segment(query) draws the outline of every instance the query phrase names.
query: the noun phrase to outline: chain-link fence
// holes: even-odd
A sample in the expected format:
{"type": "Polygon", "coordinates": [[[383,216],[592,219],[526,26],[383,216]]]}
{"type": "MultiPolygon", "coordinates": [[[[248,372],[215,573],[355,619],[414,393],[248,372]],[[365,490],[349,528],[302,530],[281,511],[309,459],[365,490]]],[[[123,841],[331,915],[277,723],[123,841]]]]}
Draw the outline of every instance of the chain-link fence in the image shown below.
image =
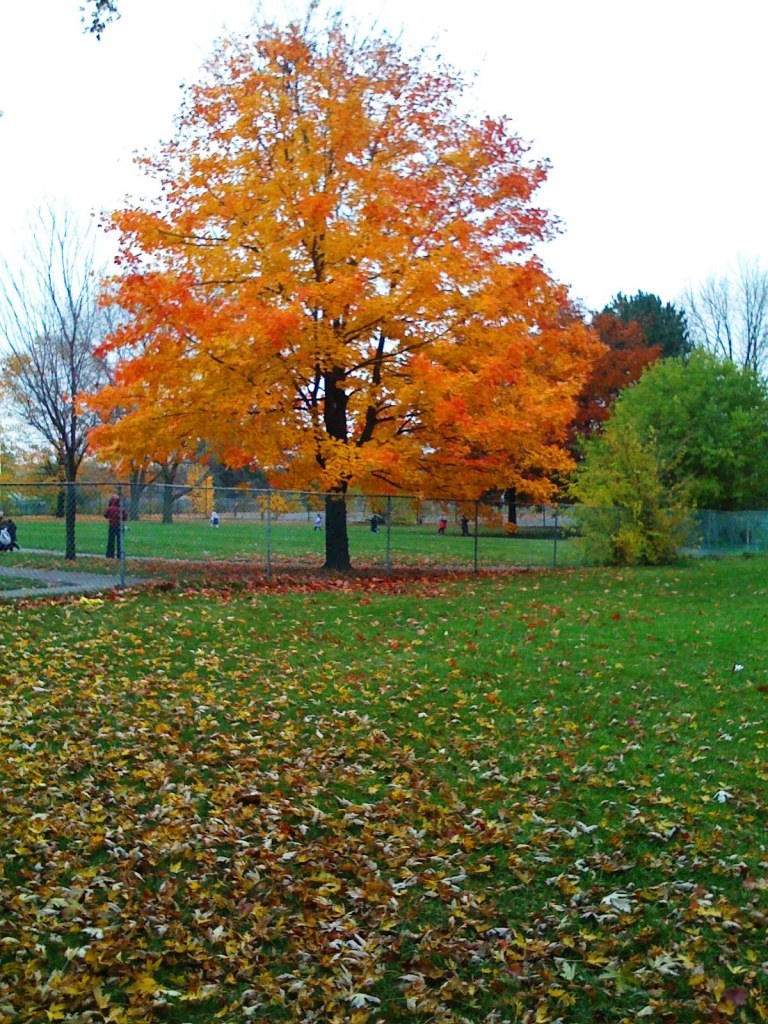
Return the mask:
{"type": "MultiPolygon", "coordinates": [[[[423,568],[468,571],[493,568],[574,566],[586,564],[589,554],[581,539],[585,530],[619,534],[625,512],[615,509],[588,509],[578,506],[508,506],[502,503],[461,501],[400,496],[347,494],[345,498],[311,491],[264,490],[252,487],[217,488],[208,477],[195,484],[0,483],[0,503],[5,519],[13,522],[18,550],[6,552],[7,557],[44,565],[55,559],[87,561],[89,570],[124,577],[126,572],[145,576],[188,576],[193,569],[245,574],[246,569],[264,574],[321,568],[335,553],[328,549],[330,519],[337,521],[337,505],[343,504],[350,560],[356,569],[380,572],[423,568]]],[[[768,512],[741,513],[700,512],[685,550],[707,554],[765,550],[768,540],[768,512]]]]}
{"type": "Polygon", "coordinates": [[[699,510],[696,514],[696,542],[695,549],[702,554],[720,555],[758,553],[768,550],[768,511],[739,511],[727,512],[707,510],[699,510]]]}

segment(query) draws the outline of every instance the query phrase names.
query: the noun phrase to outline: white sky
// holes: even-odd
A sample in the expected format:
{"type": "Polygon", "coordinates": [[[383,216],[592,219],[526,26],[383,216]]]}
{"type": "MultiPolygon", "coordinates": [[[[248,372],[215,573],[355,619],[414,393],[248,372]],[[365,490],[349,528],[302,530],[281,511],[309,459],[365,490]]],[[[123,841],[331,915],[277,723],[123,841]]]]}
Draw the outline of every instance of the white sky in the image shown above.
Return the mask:
{"type": "MultiPolygon", "coordinates": [[[[722,274],[740,258],[761,260],[768,233],[768,134],[763,123],[765,42],[768,35],[767,0],[495,0],[345,0],[346,10],[368,25],[375,17],[381,26],[401,32],[405,46],[416,48],[436,38],[439,53],[476,79],[471,90],[476,110],[510,115],[519,134],[533,143],[533,154],[552,160],[550,179],[540,195],[541,203],[562,219],[565,233],[541,252],[546,263],[590,308],[601,308],[617,292],[655,291],[667,302],[710,274],[722,274]]],[[[118,207],[126,193],[139,194],[144,184],[131,164],[133,151],[153,150],[160,139],[171,137],[183,82],[195,81],[199,66],[222,31],[245,28],[256,7],[255,0],[121,0],[123,19],[109,27],[101,43],[82,33],[78,0],[0,0],[0,256],[13,260],[23,244],[25,222],[44,201],[67,204],[85,213],[118,207]]],[[[263,0],[266,12],[303,9],[300,4],[263,0]]]]}

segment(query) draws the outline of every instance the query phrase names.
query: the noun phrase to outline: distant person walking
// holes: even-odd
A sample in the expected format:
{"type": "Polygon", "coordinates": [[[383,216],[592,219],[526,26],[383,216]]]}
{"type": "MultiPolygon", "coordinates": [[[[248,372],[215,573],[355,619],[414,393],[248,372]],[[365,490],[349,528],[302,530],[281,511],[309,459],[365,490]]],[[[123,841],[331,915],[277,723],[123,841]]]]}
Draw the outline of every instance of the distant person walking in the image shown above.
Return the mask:
{"type": "Polygon", "coordinates": [[[439,519],[438,524],[438,535],[445,535],[447,527],[447,520],[444,516],[439,519]]]}
{"type": "Polygon", "coordinates": [[[213,510],[210,516],[210,523],[213,528],[218,528],[220,523],[220,519],[219,515],[217,511],[213,510]]]}
{"type": "Polygon", "coordinates": [[[110,559],[114,558],[116,553],[118,558],[122,558],[123,554],[122,547],[122,523],[126,520],[127,516],[125,509],[121,509],[121,501],[118,495],[114,494],[109,500],[104,516],[108,523],[108,533],[106,557],[110,559]]]}
{"type": "Polygon", "coordinates": [[[469,521],[466,515],[462,515],[460,522],[461,528],[461,536],[470,536],[469,525],[469,521]]]}
{"type": "Polygon", "coordinates": [[[322,530],[323,524],[323,519],[321,513],[317,512],[314,522],[314,530],[318,531],[322,530]]]}

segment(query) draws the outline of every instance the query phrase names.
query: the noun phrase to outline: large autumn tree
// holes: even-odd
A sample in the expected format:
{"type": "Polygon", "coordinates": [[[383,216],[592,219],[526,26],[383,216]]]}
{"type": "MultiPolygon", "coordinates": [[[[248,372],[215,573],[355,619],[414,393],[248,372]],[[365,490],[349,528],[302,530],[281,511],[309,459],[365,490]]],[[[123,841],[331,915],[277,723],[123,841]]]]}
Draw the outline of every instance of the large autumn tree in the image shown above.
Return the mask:
{"type": "Polygon", "coordinates": [[[596,347],[591,331],[573,315],[565,290],[550,279],[530,250],[549,233],[547,216],[532,200],[547,168],[533,161],[505,119],[472,119],[463,113],[461,80],[423,56],[409,57],[389,38],[354,38],[337,19],[315,28],[310,16],[304,24],[261,25],[248,36],[222,43],[183,105],[176,139],[145,165],[161,186],[154,203],[116,213],[123,269],[112,294],[126,317],[105,348],[132,355],[119,365],[115,383],[93,402],[105,418],[116,420],[94,434],[93,442],[113,459],[141,454],[155,458],[202,443],[228,466],[255,463],[287,485],[327,489],[326,566],[350,566],[344,496],[350,486],[475,498],[502,479],[512,487],[534,475],[541,500],[553,493],[549,475],[569,465],[562,441],[596,347]]]}

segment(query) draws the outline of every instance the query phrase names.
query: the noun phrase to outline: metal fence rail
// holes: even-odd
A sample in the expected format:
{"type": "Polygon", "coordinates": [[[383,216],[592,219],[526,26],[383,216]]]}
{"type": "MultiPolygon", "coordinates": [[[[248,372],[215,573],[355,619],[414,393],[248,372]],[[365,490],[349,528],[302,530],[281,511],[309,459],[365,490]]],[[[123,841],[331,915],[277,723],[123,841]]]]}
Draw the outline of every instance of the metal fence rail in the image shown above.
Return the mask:
{"type": "MultiPolygon", "coordinates": [[[[264,573],[321,568],[325,559],[326,495],[315,491],[266,490],[252,487],[218,488],[205,478],[195,484],[149,485],[114,483],[0,482],[0,510],[15,523],[20,552],[9,552],[10,558],[88,559],[95,570],[124,578],[125,571],[158,574],[182,573],[183,568],[246,568],[264,573]],[[110,523],[107,513],[111,497],[119,503],[119,538],[112,537],[112,551],[108,551],[110,523]]],[[[388,573],[398,569],[423,568],[469,571],[489,568],[575,566],[585,564],[586,556],[579,537],[589,517],[608,533],[619,529],[625,514],[616,509],[589,509],[573,506],[517,506],[514,523],[505,504],[407,496],[350,494],[345,498],[351,560],[356,568],[388,573]]],[[[713,512],[699,511],[687,551],[705,554],[755,552],[768,549],[768,512],[713,512]]]]}

